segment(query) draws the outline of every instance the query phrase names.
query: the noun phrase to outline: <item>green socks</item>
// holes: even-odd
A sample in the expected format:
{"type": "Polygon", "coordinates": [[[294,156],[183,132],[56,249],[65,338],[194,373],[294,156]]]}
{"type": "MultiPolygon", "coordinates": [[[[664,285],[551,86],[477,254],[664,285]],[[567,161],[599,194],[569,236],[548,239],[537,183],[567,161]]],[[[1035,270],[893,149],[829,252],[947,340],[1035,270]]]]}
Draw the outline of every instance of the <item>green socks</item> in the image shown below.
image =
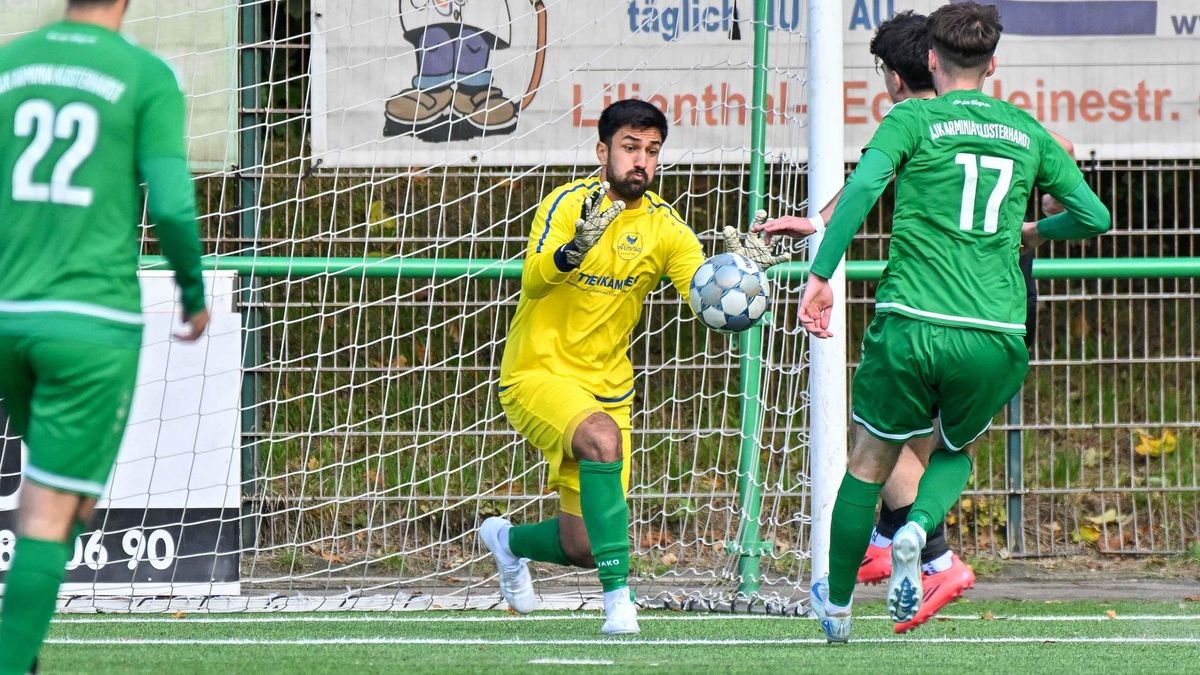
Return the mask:
{"type": "Polygon", "coordinates": [[[972,469],[972,458],[963,451],[956,452],[940,448],[932,453],[928,466],[921,478],[918,488],[917,496],[908,517],[908,521],[917,523],[928,534],[944,521],[947,514],[960,497],[969,479],[972,469]]]}
{"type": "Polygon", "coordinates": [[[581,505],[582,514],[600,580],[604,591],[612,591],[627,586],[630,550],[629,537],[629,512],[621,480],[622,461],[605,463],[580,460],[579,466],[581,505]]]}
{"type": "Polygon", "coordinates": [[[557,517],[536,523],[513,526],[509,531],[509,547],[512,553],[521,558],[567,566],[573,565],[561,547],[559,524],[557,517]]]}
{"type": "Polygon", "coordinates": [[[5,589],[0,617],[0,673],[26,673],[32,664],[47,634],[50,621],[55,610],[59,587],[64,577],[70,549],[65,543],[21,537],[17,539],[10,568],[5,579],[5,589]]]}
{"type": "MultiPolygon", "coordinates": [[[[582,515],[602,586],[606,592],[626,587],[629,567],[629,513],[621,480],[622,462],[601,463],[580,460],[580,495],[582,515]]],[[[509,530],[509,548],[515,556],[567,566],[573,565],[562,549],[558,518],[553,518],[541,522],[516,526],[509,530]]]]}
{"type": "Polygon", "coordinates": [[[866,551],[875,521],[875,511],[883,485],[866,482],[854,477],[847,470],[840,485],[832,515],[829,558],[829,603],[844,607],[850,604],[859,569],[866,551]]]}

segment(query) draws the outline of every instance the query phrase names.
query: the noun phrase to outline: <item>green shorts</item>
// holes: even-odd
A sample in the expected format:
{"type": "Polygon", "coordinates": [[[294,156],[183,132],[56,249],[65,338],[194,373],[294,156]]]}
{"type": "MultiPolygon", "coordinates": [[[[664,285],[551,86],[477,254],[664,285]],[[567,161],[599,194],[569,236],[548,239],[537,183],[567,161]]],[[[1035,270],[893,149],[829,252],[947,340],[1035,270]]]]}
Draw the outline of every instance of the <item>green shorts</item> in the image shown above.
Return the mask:
{"type": "Polygon", "coordinates": [[[29,454],[23,478],[56,490],[99,498],[112,470],[125,428],[135,387],[140,346],[136,343],[122,347],[65,339],[0,336],[0,394],[14,430],[24,438],[29,454]]]}
{"type": "Polygon", "coordinates": [[[877,438],[901,443],[911,437],[930,435],[933,431],[932,418],[940,416],[943,440],[950,450],[960,450],[987,431],[993,418],[1019,389],[1028,369],[1028,354],[1021,336],[987,331],[943,326],[891,314],[880,314],[872,321],[863,340],[862,357],[854,377],[852,389],[852,416],[877,438]]]}

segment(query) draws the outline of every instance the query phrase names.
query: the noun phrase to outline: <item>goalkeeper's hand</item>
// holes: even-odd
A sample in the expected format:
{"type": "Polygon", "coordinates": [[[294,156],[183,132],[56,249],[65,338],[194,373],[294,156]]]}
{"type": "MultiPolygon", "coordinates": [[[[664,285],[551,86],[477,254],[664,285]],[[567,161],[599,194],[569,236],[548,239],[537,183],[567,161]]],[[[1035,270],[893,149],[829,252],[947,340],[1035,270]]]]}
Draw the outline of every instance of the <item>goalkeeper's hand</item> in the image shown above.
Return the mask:
{"type": "Polygon", "coordinates": [[[791,260],[791,253],[785,253],[777,255],[772,253],[769,247],[759,234],[752,230],[766,222],[767,214],[765,210],[758,210],[751,225],[752,232],[740,240],[737,230],[727,225],[723,231],[727,252],[739,254],[752,261],[764,270],[776,264],[791,260]]]}
{"type": "Polygon", "coordinates": [[[576,229],[574,239],[562,248],[563,256],[572,268],[579,266],[586,255],[596,244],[609,226],[625,208],[625,203],[620,200],[614,201],[608,209],[600,211],[600,205],[609,188],[609,183],[605,181],[585,198],[580,217],[576,222],[576,229]]]}

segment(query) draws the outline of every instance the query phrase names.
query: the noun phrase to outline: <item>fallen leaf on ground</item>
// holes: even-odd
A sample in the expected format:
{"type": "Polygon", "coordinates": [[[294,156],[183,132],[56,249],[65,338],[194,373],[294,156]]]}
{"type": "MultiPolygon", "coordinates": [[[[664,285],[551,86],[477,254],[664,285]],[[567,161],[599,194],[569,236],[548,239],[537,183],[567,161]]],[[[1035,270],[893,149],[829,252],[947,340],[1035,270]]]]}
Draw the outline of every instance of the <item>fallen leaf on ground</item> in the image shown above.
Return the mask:
{"type": "Polygon", "coordinates": [[[1089,522],[1099,526],[1116,523],[1119,520],[1116,508],[1114,507],[1109,507],[1104,513],[1099,516],[1091,516],[1084,518],[1089,522]]]}
{"type": "Polygon", "coordinates": [[[1076,542],[1087,544],[1096,543],[1100,536],[1100,532],[1099,528],[1093,525],[1080,525],[1078,529],[1069,537],[1076,542]]]}
{"type": "Polygon", "coordinates": [[[1140,456],[1156,457],[1173,453],[1177,446],[1177,437],[1171,430],[1165,429],[1161,437],[1156,437],[1143,429],[1133,429],[1139,439],[1133,450],[1140,456]]]}

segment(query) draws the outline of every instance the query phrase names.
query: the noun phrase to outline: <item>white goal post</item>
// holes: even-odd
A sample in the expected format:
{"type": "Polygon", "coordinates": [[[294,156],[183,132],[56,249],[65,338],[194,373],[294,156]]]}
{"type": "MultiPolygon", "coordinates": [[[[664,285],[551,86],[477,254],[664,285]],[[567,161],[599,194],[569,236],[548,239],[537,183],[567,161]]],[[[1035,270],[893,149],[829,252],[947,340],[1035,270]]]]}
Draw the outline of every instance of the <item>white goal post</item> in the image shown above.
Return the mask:
{"type": "MultiPolygon", "coordinates": [[[[383,1],[163,0],[134,4],[126,32],[168,58],[189,97],[191,151],[209,263],[219,268],[227,319],[226,333],[213,334],[203,366],[217,368],[222,388],[203,384],[196,414],[222,418],[185,439],[206,450],[221,436],[236,457],[194,454],[191,467],[174,460],[174,482],[149,482],[121,497],[201,508],[200,481],[226,470],[219,497],[187,541],[212,537],[207,550],[182,549],[183,513],[155,527],[101,524],[78,543],[81,565],[147,575],[107,588],[98,577],[67,589],[66,607],[149,612],[188,605],[213,610],[482,608],[500,606],[494,568],[475,533],[479,520],[494,513],[529,522],[556,513],[539,453],[510,429],[496,398],[499,359],[519,292],[517,277],[536,203],[558,184],[595,173],[596,118],[607,102],[639,97],[663,108],[672,124],[655,190],[685,218],[709,253],[719,252],[722,227],[745,229],[758,201],[773,215],[817,209],[842,182],[841,8],[819,0],[580,3],[573,0],[383,1]],[[167,550],[194,564],[217,561],[198,586],[163,567],[167,550]],[[755,91],[755,57],[766,56],[755,91]],[[428,119],[403,121],[417,107],[428,119]],[[235,333],[240,347],[217,339],[235,333]],[[242,377],[229,385],[230,363],[242,377]]],[[[760,332],[737,339],[705,330],[666,283],[651,295],[630,346],[636,373],[631,502],[632,584],[641,599],[654,606],[794,612],[807,600],[807,580],[826,568],[829,513],[845,456],[845,349],[834,342],[810,345],[795,319],[809,242],[793,242],[796,261],[776,271],[771,312],[760,332]],[[758,377],[748,388],[747,362],[758,377]]],[[[600,589],[593,573],[534,563],[536,586],[547,608],[594,604],[600,589]]],[[[0,36],[4,42],[54,17],[60,2],[0,0],[19,19],[0,36]]],[[[168,446],[132,429],[115,473],[121,476],[168,446]]],[[[157,360],[178,348],[156,332],[143,357],[157,360]]],[[[13,476],[11,462],[0,457],[0,490],[13,476]]],[[[152,237],[145,237],[145,261],[157,264],[152,237]]]]}

